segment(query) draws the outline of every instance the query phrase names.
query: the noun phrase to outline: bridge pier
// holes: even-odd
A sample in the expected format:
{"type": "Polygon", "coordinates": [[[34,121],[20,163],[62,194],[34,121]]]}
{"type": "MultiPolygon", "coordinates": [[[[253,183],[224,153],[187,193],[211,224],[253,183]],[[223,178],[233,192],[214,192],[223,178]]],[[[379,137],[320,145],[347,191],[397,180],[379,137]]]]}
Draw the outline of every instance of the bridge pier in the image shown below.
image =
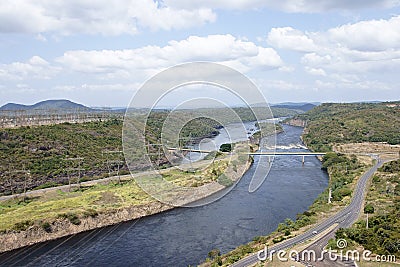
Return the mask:
{"type": "Polygon", "coordinates": [[[304,166],[305,162],[305,156],[302,156],[302,166],[304,166]]]}

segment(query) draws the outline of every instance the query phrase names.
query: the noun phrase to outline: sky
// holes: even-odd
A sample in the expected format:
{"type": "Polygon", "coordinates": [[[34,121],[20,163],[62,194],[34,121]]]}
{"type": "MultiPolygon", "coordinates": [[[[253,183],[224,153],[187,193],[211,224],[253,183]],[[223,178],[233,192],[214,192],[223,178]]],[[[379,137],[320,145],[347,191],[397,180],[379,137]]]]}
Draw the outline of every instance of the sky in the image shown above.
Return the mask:
{"type": "MultiPolygon", "coordinates": [[[[192,0],[166,0],[162,1],[142,0],[70,0],[66,1],[48,0],[1,0],[0,5],[0,106],[9,102],[31,104],[48,99],[67,99],[90,106],[126,107],[135,93],[147,80],[161,71],[178,64],[199,61],[215,62],[231,67],[249,77],[259,88],[270,103],[289,102],[330,102],[387,101],[400,100],[400,0],[192,0]]],[[[208,88],[206,94],[214,94],[213,88],[208,88]]]]}

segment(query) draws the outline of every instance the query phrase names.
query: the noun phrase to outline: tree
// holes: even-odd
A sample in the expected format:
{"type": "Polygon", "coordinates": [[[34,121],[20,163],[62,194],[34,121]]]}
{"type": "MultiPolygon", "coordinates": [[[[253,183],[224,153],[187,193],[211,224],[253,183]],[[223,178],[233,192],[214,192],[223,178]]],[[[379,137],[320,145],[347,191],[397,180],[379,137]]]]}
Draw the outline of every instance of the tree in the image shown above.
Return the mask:
{"type": "Polygon", "coordinates": [[[222,144],[220,147],[220,151],[223,152],[231,152],[232,150],[232,144],[222,144]]]}
{"type": "Polygon", "coordinates": [[[216,258],[221,255],[221,253],[219,249],[214,249],[212,250],[208,253],[208,255],[209,257],[214,260],[216,258]]]}
{"type": "Polygon", "coordinates": [[[364,213],[367,214],[367,218],[366,227],[368,230],[368,214],[373,214],[374,212],[374,207],[370,204],[366,204],[368,205],[365,205],[364,209],[364,213]]]}
{"type": "Polygon", "coordinates": [[[364,209],[364,213],[367,214],[373,214],[374,212],[374,207],[370,204],[366,204],[368,205],[365,205],[364,209]]]}

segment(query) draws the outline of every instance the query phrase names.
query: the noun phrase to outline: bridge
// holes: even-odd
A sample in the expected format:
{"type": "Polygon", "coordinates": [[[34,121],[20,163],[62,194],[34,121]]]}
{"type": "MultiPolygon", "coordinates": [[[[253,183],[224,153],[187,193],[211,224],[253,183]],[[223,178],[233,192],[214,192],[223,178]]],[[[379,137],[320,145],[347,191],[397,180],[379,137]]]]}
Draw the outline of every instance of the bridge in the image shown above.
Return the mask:
{"type": "Polygon", "coordinates": [[[306,156],[322,156],[326,154],[327,153],[321,152],[300,152],[302,151],[296,152],[265,152],[259,151],[261,152],[256,152],[248,153],[248,155],[259,156],[268,156],[268,162],[272,161],[271,160],[271,157],[278,156],[301,156],[302,158],[302,164],[304,165],[306,156]]]}
{"type": "MultiPolygon", "coordinates": [[[[270,151],[265,152],[261,151],[258,151],[260,152],[255,152],[245,153],[245,154],[253,156],[267,156],[268,158],[268,162],[272,161],[271,160],[271,157],[280,156],[301,156],[302,158],[302,164],[304,165],[306,156],[323,156],[327,153],[321,152],[309,152],[305,151],[293,152],[288,152],[274,151],[276,152],[270,151]]],[[[186,148],[167,148],[167,150],[173,151],[177,150],[178,151],[183,151],[199,153],[208,153],[213,152],[209,150],[205,150],[186,148]]]]}

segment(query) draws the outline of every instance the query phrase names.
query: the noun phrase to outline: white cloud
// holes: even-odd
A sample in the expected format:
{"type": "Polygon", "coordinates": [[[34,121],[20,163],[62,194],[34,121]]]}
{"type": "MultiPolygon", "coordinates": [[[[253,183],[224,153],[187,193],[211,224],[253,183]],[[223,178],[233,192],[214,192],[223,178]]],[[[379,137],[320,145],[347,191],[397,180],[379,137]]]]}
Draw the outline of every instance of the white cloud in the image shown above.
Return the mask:
{"type": "Polygon", "coordinates": [[[302,89],[302,85],[288,81],[284,80],[260,80],[259,82],[261,85],[263,89],[270,90],[274,90],[272,89],[286,91],[298,90],[302,89]]]}
{"type": "Polygon", "coordinates": [[[383,51],[389,49],[400,49],[400,15],[387,20],[377,20],[363,21],[353,24],[349,24],[334,28],[328,31],[328,35],[329,39],[346,47],[353,50],[366,51],[383,51]]]}
{"type": "Polygon", "coordinates": [[[394,84],[387,84],[387,83],[376,80],[355,81],[329,82],[318,80],[316,80],[315,83],[316,88],[320,89],[324,89],[333,90],[333,89],[340,90],[367,90],[378,91],[376,92],[383,90],[395,90],[397,89],[399,85],[398,83],[394,84]]]}
{"type": "Polygon", "coordinates": [[[325,76],[326,76],[326,72],[322,69],[321,68],[317,68],[305,67],[306,72],[307,72],[312,75],[325,76]]]}
{"type": "Polygon", "coordinates": [[[331,61],[331,56],[329,55],[324,55],[322,56],[315,53],[309,53],[307,54],[306,54],[302,57],[301,62],[306,65],[315,66],[323,65],[325,64],[329,64],[331,61]]]}
{"type": "Polygon", "coordinates": [[[126,84],[122,83],[110,84],[88,84],[84,83],[86,84],[76,85],[59,85],[54,87],[53,89],[57,91],[67,92],[80,91],[93,91],[97,92],[104,91],[110,91],[114,92],[119,91],[125,91],[131,93],[140,88],[141,84],[142,83],[130,83],[126,84]]]}
{"type": "Polygon", "coordinates": [[[304,13],[323,12],[333,10],[353,10],[367,8],[388,8],[398,6],[400,5],[400,0],[383,0],[379,1],[373,0],[354,0],[350,1],[342,0],[296,0],[282,0],[278,1],[274,0],[199,0],[195,1],[179,0],[163,0],[167,5],[179,8],[198,8],[202,7],[226,9],[242,9],[267,8],[273,8],[287,12],[300,12],[304,13]]]}
{"type": "Polygon", "coordinates": [[[277,48],[295,50],[293,51],[308,52],[315,51],[317,48],[312,39],[307,36],[302,32],[294,29],[290,27],[286,27],[282,28],[272,28],[268,35],[267,41],[271,45],[277,48]]]}
{"type": "MultiPolygon", "coordinates": [[[[162,1],[144,0],[115,0],[111,2],[106,0],[71,0],[65,1],[43,0],[2,0],[0,4],[0,33],[25,33],[42,34],[37,36],[43,40],[43,34],[50,33],[54,35],[93,34],[109,35],[114,36],[124,34],[135,34],[145,29],[158,30],[182,29],[214,22],[217,18],[216,9],[237,10],[267,8],[272,8],[288,12],[298,12],[302,13],[317,12],[323,12],[333,10],[351,10],[365,8],[388,8],[400,5],[400,0],[384,0],[380,1],[370,0],[323,0],[283,0],[279,1],[271,0],[199,0],[195,1],[179,0],[166,0],[162,1]]],[[[343,29],[344,34],[352,29],[343,29]]]]}
{"type": "Polygon", "coordinates": [[[38,79],[49,79],[55,75],[59,70],[59,68],[53,66],[48,62],[42,58],[38,56],[34,56],[25,62],[14,62],[10,64],[0,64],[0,80],[14,80],[33,79],[31,78],[38,79]]]}
{"type": "Polygon", "coordinates": [[[362,21],[333,28],[326,31],[312,32],[303,32],[290,27],[274,28],[268,33],[268,42],[275,48],[305,53],[300,58],[300,63],[306,74],[313,76],[324,77],[324,81],[317,80],[314,84],[309,85],[316,88],[330,90],[367,90],[372,91],[380,89],[391,90],[396,93],[397,88],[392,84],[398,84],[397,74],[400,67],[400,16],[394,16],[388,19],[362,21]]]}
{"type": "Polygon", "coordinates": [[[152,30],[165,30],[186,28],[203,24],[215,21],[216,17],[215,13],[209,8],[187,9],[178,9],[166,6],[162,6],[151,0],[116,0],[111,2],[104,0],[73,0],[65,1],[43,0],[5,0],[0,2],[0,32],[37,33],[53,33],[57,35],[69,35],[78,33],[91,34],[113,35],[128,34],[136,34],[142,28],[148,28],[152,30]]]}
{"type": "Polygon", "coordinates": [[[106,74],[110,75],[119,74],[128,76],[138,72],[152,73],[179,63],[195,61],[205,61],[220,62],[245,71],[256,68],[278,68],[284,65],[278,53],[273,49],[258,46],[251,42],[238,39],[233,36],[229,35],[212,35],[204,37],[191,36],[184,40],[178,41],[170,41],[165,47],[153,46],[146,46],[138,49],[120,50],[95,50],[89,51],[77,50],[64,52],[64,55],[56,60],[71,70],[81,72],[106,74]]]}
{"type": "Polygon", "coordinates": [[[396,72],[400,67],[400,16],[395,16],[386,20],[376,20],[362,21],[333,28],[323,32],[302,32],[291,27],[279,28],[273,28],[268,34],[268,42],[274,47],[305,53],[300,60],[306,71],[311,74],[324,76],[328,75],[332,77],[336,74],[350,73],[351,74],[361,74],[385,72],[396,72]]]}

